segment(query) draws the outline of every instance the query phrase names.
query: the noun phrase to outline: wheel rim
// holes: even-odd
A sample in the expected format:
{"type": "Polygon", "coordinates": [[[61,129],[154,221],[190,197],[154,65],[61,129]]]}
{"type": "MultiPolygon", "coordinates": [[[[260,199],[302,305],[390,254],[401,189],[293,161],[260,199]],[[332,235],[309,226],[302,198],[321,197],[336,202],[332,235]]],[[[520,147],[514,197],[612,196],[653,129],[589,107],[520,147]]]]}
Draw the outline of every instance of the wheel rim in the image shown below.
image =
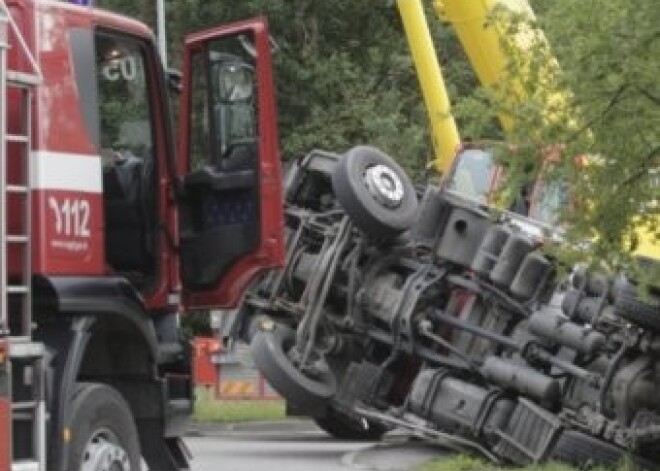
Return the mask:
{"type": "Polygon", "coordinates": [[[403,184],[399,176],[393,170],[386,166],[381,164],[370,167],[366,170],[364,176],[365,183],[370,193],[378,203],[386,207],[391,208],[398,207],[403,200],[404,194],[403,184]]]}
{"type": "Polygon", "coordinates": [[[111,431],[106,429],[102,429],[95,432],[87,443],[83,451],[83,457],[80,471],[131,471],[130,460],[128,454],[121,445],[119,440],[115,434],[111,431]]]}

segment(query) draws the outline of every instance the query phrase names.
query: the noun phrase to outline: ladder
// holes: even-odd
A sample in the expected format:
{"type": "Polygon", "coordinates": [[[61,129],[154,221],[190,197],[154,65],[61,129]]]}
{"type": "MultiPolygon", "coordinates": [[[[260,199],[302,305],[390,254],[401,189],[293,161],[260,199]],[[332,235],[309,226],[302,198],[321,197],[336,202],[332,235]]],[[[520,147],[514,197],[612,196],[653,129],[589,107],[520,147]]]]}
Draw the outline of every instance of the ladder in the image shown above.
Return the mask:
{"type": "Polygon", "coordinates": [[[11,393],[11,434],[13,441],[11,471],[45,471],[46,455],[46,416],[44,390],[44,345],[32,340],[31,209],[32,205],[30,184],[32,155],[31,116],[33,90],[40,81],[40,74],[35,61],[3,0],[0,0],[0,294],[0,335],[9,341],[9,389],[11,393]],[[36,74],[8,70],[7,56],[9,49],[17,45],[30,61],[36,74]],[[16,45],[9,45],[9,31],[13,32],[16,45]],[[11,100],[12,121],[8,117],[8,104],[11,100]]]}

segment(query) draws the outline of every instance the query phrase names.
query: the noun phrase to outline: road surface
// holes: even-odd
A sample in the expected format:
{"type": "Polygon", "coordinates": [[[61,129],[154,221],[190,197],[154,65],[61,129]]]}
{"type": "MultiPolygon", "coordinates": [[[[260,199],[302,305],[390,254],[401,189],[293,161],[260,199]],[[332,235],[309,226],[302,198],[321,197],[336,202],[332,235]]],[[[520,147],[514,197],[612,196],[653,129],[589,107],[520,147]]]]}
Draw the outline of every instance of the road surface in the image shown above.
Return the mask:
{"type": "Polygon", "coordinates": [[[345,441],[333,439],[320,432],[294,432],[287,430],[257,430],[253,432],[242,431],[235,433],[204,434],[188,437],[184,440],[195,457],[191,462],[191,471],[346,471],[352,469],[363,471],[405,471],[424,461],[445,454],[442,450],[398,436],[386,438],[382,443],[345,441]]]}

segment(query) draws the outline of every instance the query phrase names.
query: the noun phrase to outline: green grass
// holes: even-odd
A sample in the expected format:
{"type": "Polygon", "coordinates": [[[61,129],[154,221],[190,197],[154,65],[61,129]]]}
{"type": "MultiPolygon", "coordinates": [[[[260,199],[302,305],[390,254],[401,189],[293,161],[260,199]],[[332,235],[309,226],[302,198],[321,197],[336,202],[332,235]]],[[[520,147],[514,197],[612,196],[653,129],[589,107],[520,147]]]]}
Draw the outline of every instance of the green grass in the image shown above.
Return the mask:
{"type": "MultiPolygon", "coordinates": [[[[446,459],[434,460],[415,468],[414,471],[576,471],[578,469],[565,464],[552,462],[539,465],[533,465],[525,467],[509,467],[505,468],[497,466],[481,459],[464,455],[459,455],[446,459]]],[[[633,468],[624,463],[613,471],[629,471],[633,468]]],[[[602,468],[591,468],[591,471],[607,471],[602,468]]]]}
{"type": "Polygon", "coordinates": [[[415,471],[473,471],[489,469],[494,467],[487,462],[467,455],[457,455],[451,457],[439,460],[434,460],[415,468],[415,471]]]}
{"type": "Polygon", "coordinates": [[[195,405],[194,416],[194,420],[200,422],[222,422],[229,423],[253,421],[264,421],[281,420],[285,418],[285,403],[281,400],[244,400],[238,401],[217,400],[212,397],[212,393],[202,390],[198,390],[195,405]]]}

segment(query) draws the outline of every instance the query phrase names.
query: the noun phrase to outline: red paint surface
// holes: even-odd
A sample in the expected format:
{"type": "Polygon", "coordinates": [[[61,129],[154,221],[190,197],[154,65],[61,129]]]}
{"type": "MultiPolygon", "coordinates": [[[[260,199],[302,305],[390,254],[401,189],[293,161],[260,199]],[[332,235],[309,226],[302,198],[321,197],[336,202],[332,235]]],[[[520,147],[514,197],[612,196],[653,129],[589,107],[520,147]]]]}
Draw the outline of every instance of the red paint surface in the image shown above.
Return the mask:
{"type": "Polygon", "coordinates": [[[59,190],[33,191],[33,210],[32,214],[33,234],[33,272],[66,275],[101,275],[104,270],[103,201],[101,194],[59,190]],[[75,201],[84,202],[89,206],[89,217],[87,227],[89,231],[89,236],[76,235],[71,227],[67,228],[61,219],[58,233],[58,223],[55,211],[50,203],[54,201],[60,205],[67,200],[71,203],[75,201]]]}
{"type": "MultiPolygon", "coordinates": [[[[200,50],[206,41],[217,37],[245,33],[254,36],[258,59],[256,65],[258,83],[259,135],[259,185],[261,220],[261,236],[258,247],[250,254],[242,258],[230,268],[217,288],[204,292],[186,293],[185,302],[188,307],[234,307],[240,300],[249,283],[264,269],[283,266],[285,254],[284,241],[284,225],[282,189],[274,87],[268,30],[265,18],[257,18],[201,32],[187,37],[185,42],[183,92],[180,117],[190,117],[190,93],[191,57],[194,52],[200,50]]],[[[187,156],[189,152],[189,138],[190,124],[189,119],[182,119],[179,140],[179,156],[187,156]]],[[[181,175],[187,173],[191,162],[180,161],[178,170],[181,175]]]]}
{"type": "MultiPolygon", "coordinates": [[[[11,449],[11,406],[10,401],[6,398],[2,397],[0,400],[0,471],[10,471],[11,449]]],[[[4,374],[1,371],[0,374],[4,374]]]]}

